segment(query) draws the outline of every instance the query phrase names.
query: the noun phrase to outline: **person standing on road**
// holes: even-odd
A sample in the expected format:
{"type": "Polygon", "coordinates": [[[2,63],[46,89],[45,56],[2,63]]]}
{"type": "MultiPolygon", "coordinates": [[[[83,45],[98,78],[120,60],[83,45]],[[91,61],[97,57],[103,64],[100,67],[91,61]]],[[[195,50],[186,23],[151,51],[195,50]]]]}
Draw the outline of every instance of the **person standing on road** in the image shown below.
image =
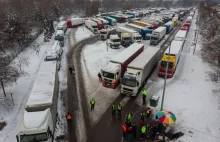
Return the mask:
{"type": "Polygon", "coordinates": [[[127,131],[128,135],[128,140],[131,140],[132,138],[132,128],[133,127],[129,126],[127,131]]]}
{"type": "Polygon", "coordinates": [[[142,93],[143,105],[146,104],[146,99],[147,91],[145,90],[143,90],[142,93]]]}
{"type": "Polygon", "coordinates": [[[137,129],[136,124],[134,121],[132,128],[132,130],[134,138],[136,138],[136,133],[137,129]]]}
{"type": "Polygon", "coordinates": [[[140,114],[140,118],[144,123],[144,113],[142,111],[140,114]]]}
{"type": "Polygon", "coordinates": [[[149,119],[151,114],[152,110],[149,106],[147,109],[147,116],[146,114],[147,119],[149,119]]]}
{"type": "Polygon", "coordinates": [[[121,114],[122,108],[121,104],[118,104],[117,108],[118,112],[118,116],[121,117],[121,114]]]}
{"type": "Polygon", "coordinates": [[[69,127],[70,125],[71,127],[71,119],[72,117],[70,113],[68,112],[66,116],[67,122],[69,127]]]}
{"type": "Polygon", "coordinates": [[[141,129],[141,138],[139,139],[143,139],[145,137],[146,131],[146,126],[144,124],[141,129]]]}
{"type": "Polygon", "coordinates": [[[73,68],[70,66],[69,67],[69,71],[71,75],[72,73],[73,68]]]}
{"type": "Polygon", "coordinates": [[[127,126],[126,124],[123,124],[122,128],[123,136],[124,138],[126,136],[127,126]]]}
{"type": "Polygon", "coordinates": [[[99,81],[101,82],[102,81],[101,76],[100,72],[99,74],[98,72],[99,81]]]}
{"type": "Polygon", "coordinates": [[[130,121],[132,116],[131,117],[131,113],[128,113],[126,116],[126,120],[129,121],[130,121]]]}
{"type": "Polygon", "coordinates": [[[96,101],[92,98],[90,101],[91,107],[91,111],[94,110],[95,102],[96,101]]]}
{"type": "Polygon", "coordinates": [[[116,106],[114,102],[112,105],[112,116],[115,116],[116,114],[116,106]]]}

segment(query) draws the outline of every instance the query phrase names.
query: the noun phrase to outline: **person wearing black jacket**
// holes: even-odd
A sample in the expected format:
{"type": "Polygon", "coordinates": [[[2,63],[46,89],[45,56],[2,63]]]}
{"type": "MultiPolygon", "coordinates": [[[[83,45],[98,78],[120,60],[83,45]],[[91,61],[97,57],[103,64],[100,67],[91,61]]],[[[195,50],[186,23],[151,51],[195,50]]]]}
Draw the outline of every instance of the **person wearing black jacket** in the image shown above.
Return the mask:
{"type": "Polygon", "coordinates": [[[134,138],[136,138],[136,134],[137,128],[135,122],[134,122],[132,126],[132,130],[134,138]]]}

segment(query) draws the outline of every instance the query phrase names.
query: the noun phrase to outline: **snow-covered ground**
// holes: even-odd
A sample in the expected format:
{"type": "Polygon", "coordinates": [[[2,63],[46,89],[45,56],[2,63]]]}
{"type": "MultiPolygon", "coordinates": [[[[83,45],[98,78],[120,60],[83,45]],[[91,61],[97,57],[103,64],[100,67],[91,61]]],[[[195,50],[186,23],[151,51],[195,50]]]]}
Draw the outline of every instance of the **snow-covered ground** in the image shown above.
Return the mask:
{"type": "MultiPolygon", "coordinates": [[[[19,58],[28,57],[28,66],[24,66],[22,67],[23,71],[27,73],[25,76],[22,76],[16,80],[17,83],[14,83],[10,86],[5,87],[6,92],[7,94],[7,98],[3,98],[0,103],[0,121],[3,122],[5,121],[7,124],[1,132],[0,130],[0,141],[3,142],[15,142],[16,140],[16,135],[18,132],[19,127],[21,122],[23,118],[24,107],[31,90],[32,90],[33,85],[39,70],[41,63],[44,62],[44,56],[46,49],[52,46],[53,42],[53,40],[47,43],[44,43],[43,39],[43,35],[40,35],[29,47],[16,58],[15,57],[14,63],[18,62],[19,58]],[[35,51],[34,46],[39,46],[40,52],[39,50],[39,55],[36,54],[36,49],[35,51]],[[12,93],[13,94],[14,106],[13,105],[10,93],[12,93]]],[[[1,89],[1,94],[3,94],[1,89]]]]}

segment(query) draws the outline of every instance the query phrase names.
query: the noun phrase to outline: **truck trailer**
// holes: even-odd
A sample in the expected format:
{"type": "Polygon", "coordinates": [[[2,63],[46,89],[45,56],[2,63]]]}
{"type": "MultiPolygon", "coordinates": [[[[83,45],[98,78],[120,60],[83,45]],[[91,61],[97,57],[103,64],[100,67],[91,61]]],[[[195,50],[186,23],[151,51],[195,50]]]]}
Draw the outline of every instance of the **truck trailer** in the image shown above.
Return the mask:
{"type": "Polygon", "coordinates": [[[168,34],[173,30],[174,26],[174,22],[171,21],[167,22],[165,25],[164,23],[164,27],[166,27],[166,34],[168,34]]]}
{"type": "Polygon", "coordinates": [[[41,66],[32,90],[30,95],[26,103],[24,113],[24,117],[19,130],[19,131],[17,136],[16,134],[17,142],[35,142],[33,141],[42,142],[52,142],[56,124],[57,116],[57,105],[58,91],[59,89],[58,78],[57,63],[58,62],[55,61],[51,62],[43,62],[41,66]]]}
{"type": "Polygon", "coordinates": [[[145,85],[150,74],[155,67],[156,66],[161,54],[162,53],[157,51],[159,51],[159,48],[149,47],[144,51],[129,64],[128,63],[127,69],[123,76],[122,81],[121,90],[121,94],[124,94],[130,96],[135,96],[140,92],[141,88],[145,85]]]}
{"type": "Polygon", "coordinates": [[[165,37],[166,33],[166,27],[160,27],[158,28],[153,31],[152,32],[151,38],[150,41],[150,45],[156,45],[165,37]]]}
{"type": "Polygon", "coordinates": [[[94,33],[98,33],[98,28],[97,23],[91,20],[85,20],[85,25],[88,29],[94,33]]]}
{"type": "Polygon", "coordinates": [[[104,40],[110,37],[111,34],[117,34],[116,29],[117,28],[107,28],[109,29],[104,29],[100,30],[100,36],[101,40],[104,40]]]}
{"type": "Polygon", "coordinates": [[[113,18],[109,17],[105,17],[105,18],[109,23],[111,26],[116,26],[117,24],[117,20],[113,18]]]}
{"type": "Polygon", "coordinates": [[[103,23],[104,27],[104,29],[108,29],[109,27],[109,22],[106,20],[102,18],[96,18],[99,20],[103,23]]]}
{"type": "Polygon", "coordinates": [[[100,20],[93,18],[91,20],[97,23],[98,29],[99,30],[100,30],[104,29],[104,25],[101,20],[100,20]]]}
{"type": "Polygon", "coordinates": [[[133,29],[134,30],[138,32],[139,32],[139,33],[142,37],[145,41],[146,40],[149,39],[147,35],[151,34],[152,32],[152,30],[145,28],[144,27],[133,24],[127,24],[126,26],[133,29]]]}
{"type": "Polygon", "coordinates": [[[74,28],[84,24],[85,23],[85,19],[83,18],[72,18],[67,20],[67,24],[68,28],[74,28]]]}
{"type": "Polygon", "coordinates": [[[170,48],[169,50],[169,47],[168,47],[164,54],[162,59],[159,63],[159,71],[158,76],[163,77],[165,77],[167,64],[168,62],[168,67],[167,76],[168,78],[172,78],[176,69],[179,59],[181,55],[182,49],[184,42],[185,41],[179,41],[173,40],[171,43],[170,48]],[[169,52],[170,49],[170,54],[169,52]]]}
{"type": "Polygon", "coordinates": [[[135,43],[125,49],[110,60],[110,62],[105,68],[101,69],[101,74],[102,84],[103,86],[115,89],[119,83],[120,82],[120,78],[123,76],[128,64],[134,60],[139,54],[143,52],[144,48],[144,46],[143,44],[139,44],[135,43]]]}

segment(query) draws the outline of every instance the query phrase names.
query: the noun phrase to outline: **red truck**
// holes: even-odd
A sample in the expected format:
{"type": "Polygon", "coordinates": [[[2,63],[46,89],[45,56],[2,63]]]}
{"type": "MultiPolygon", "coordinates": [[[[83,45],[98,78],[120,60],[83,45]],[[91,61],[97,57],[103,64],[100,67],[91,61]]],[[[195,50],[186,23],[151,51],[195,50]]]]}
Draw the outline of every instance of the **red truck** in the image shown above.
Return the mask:
{"type": "Polygon", "coordinates": [[[97,23],[98,29],[99,30],[105,29],[104,28],[104,24],[102,23],[103,22],[97,19],[94,18],[92,19],[91,20],[97,23]]]}
{"type": "Polygon", "coordinates": [[[101,73],[102,85],[105,87],[107,87],[115,89],[119,83],[121,78],[124,74],[126,70],[128,64],[134,60],[140,53],[142,53],[144,49],[144,45],[142,44],[135,43],[129,46],[129,47],[125,49],[110,60],[110,62],[105,68],[101,69],[101,73]]]}

